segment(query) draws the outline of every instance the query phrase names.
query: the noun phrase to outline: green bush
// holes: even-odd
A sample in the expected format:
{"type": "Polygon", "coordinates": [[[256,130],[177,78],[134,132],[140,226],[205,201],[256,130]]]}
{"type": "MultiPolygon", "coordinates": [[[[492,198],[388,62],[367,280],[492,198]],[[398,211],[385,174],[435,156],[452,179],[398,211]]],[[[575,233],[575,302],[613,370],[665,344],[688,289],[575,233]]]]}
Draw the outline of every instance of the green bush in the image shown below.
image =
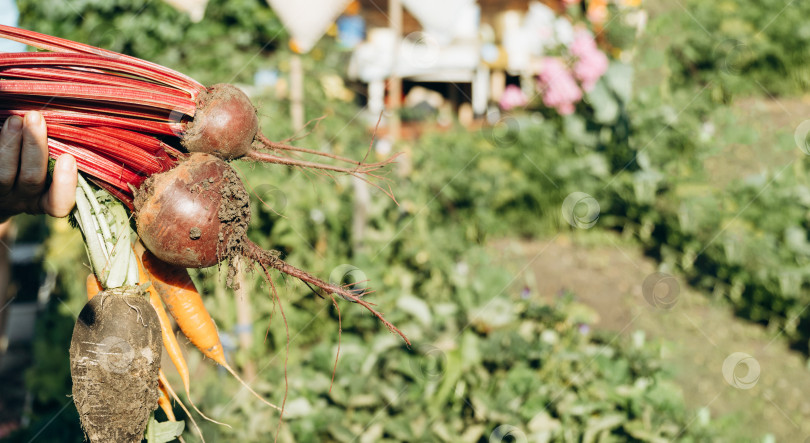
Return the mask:
{"type": "Polygon", "coordinates": [[[205,84],[225,82],[245,81],[251,78],[256,69],[286,38],[285,32],[276,16],[263,0],[213,0],[208,2],[205,18],[200,23],[192,23],[187,15],[180,13],[163,1],[145,0],[78,0],[67,2],[59,0],[18,0],[21,27],[136,56],[180,71],[205,84]]]}
{"type": "Polygon", "coordinates": [[[659,34],[671,39],[669,50],[674,81],[680,84],[710,84],[715,98],[728,101],[735,94],[765,93],[779,95],[806,91],[810,85],[810,70],[806,67],[810,56],[810,30],[804,17],[810,13],[810,4],[803,2],[787,2],[780,0],[742,0],[709,2],[690,0],[683,5],[690,13],[670,13],[660,21],[672,32],[659,34]]]}

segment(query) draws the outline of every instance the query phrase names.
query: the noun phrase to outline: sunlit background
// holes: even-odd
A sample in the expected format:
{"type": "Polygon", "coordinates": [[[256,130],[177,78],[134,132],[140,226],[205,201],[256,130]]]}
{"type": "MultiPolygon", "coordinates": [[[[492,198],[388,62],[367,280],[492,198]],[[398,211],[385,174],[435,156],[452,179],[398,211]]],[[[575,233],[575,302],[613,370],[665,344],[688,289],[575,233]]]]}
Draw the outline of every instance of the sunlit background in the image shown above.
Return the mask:
{"type": "MultiPolygon", "coordinates": [[[[274,273],[282,304],[276,305],[260,273],[244,272],[238,294],[225,285],[224,267],[193,272],[231,362],[255,390],[278,404],[287,396],[284,417],[249,395],[228,373],[187,345],[193,403],[228,428],[195,417],[207,441],[290,441],[602,442],[621,441],[805,441],[810,435],[810,267],[810,178],[806,169],[810,128],[810,3],[790,0],[542,0],[309,0],[305,1],[257,0],[0,0],[0,22],[137,56],[183,72],[206,84],[232,83],[243,89],[257,106],[263,132],[271,139],[353,158],[375,160],[403,152],[386,176],[397,201],[353,177],[234,161],[252,196],[251,239],[315,275],[339,283],[366,282],[375,292],[368,298],[414,343],[410,348],[359,306],[341,300],[340,311],[296,280],[274,273]]],[[[87,259],[80,234],[64,220],[20,215],[2,228],[0,254],[0,438],[4,441],[84,441],[70,393],[68,350],[74,321],[86,299],[87,259]]],[[[0,39],[0,52],[25,49],[0,39]]],[[[199,435],[187,425],[184,440],[199,441],[199,435]]],[[[173,367],[168,380],[181,385],[173,367]]]]}

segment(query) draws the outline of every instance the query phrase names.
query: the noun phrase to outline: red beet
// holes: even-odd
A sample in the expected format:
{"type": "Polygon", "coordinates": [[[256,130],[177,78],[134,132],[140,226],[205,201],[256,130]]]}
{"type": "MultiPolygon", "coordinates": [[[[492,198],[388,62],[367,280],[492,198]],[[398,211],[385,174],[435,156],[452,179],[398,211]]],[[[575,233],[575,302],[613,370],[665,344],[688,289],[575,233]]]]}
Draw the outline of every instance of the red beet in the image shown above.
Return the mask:
{"type": "Polygon", "coordinates": [[[223,161],[211,154],[194,154],[170,171],[150,176],[136,192],[134,202],[138,234],[147,248],[163,261],[189,268],[199,268],[212,266],[238,252],[239,243],[245,235],[250,219],[249,197],[235,171],[223,161]]]}
{"type": "MultiPolygon", "coordinates": [[[[361,298],[364,294],[356,294],[343,287],[325,282],[283,261],[277,252],[264,250],[248,239],[246,233],[250,218],[249,197],[239,177],[229,165],[219,158],[210,154],[194,153],[169,171],[151,176],[135,191],[134,212],[138,233],[145,246],[157,257],[164,261],[181,266],[198,268],[212,266],[225,260],[241,256],[260,265],[266,273],[268,268],[273,268],[332,294],[338,294],[367,308],[390,329],[400,335],[410,344],[403,334],[361,298]]],[[[229,267],[229,282],[233,275],[234,269],[229,267]]]]}
{"type": "Polygon", "coordinates": [[[197,100],[197,110],[192,121],[187,125],[186,130],[181,139],[181,143],[191,152],[202,152],[216,155],[225,159],[239,158],[248,154],[257,135],[259,126],[256,111],[249,99],[241,90],[229,84],[217,84],[200,94],[197,100]]]}
{"type": "Polygon", "coordinates": [[[99,183],[131,207],[132,197],[129,185],[139,187],[147,175],[168,170],[175,165],[181,145],[189,152],[209,153],[227,160],[245,158],[256,161],[352,174],[364,180],[379,179],[375,172],[392,161],[368,164],[332,154],[271,141],[261,134],[255,109],[246,95],[233,85],[219,84],[208,87],[183,74],[144,60],[60,38],[12,27],[0,25],[0,37],[18,41],[50,52],[4,53],[0,58],[0,125],[5,116],[33,110],[43,111],[47,124],[62,124],[63,131],[50,135],[49,143],[53,155],[68,151],[77,158],[79,169],[96,178],[99,183]],[[345,167],[312,162],[292,157],[291,153],[306,153],[353,164],[345,167]],[[78,139],[68,135],[83,131],[96,131],[104,134],[78,139]],[[149,156],[138,155],[137,148],[149,150],[149,156]],[[116,138],[115,144],[105,139],[116,138]]]}

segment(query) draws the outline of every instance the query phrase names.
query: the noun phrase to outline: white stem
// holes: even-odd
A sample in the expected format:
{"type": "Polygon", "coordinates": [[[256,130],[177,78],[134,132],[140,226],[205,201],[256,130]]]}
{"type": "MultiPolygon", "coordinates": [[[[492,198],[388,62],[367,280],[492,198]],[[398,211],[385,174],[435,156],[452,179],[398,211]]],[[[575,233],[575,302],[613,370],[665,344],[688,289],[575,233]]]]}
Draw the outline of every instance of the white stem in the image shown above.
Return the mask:
{"type": "MultiPolygon", "coordinates": [[[[74,214],[84,235],[93,270],[104,288],[114,288],[126,285],[134,285],[138,283],[138,270],[135,256],[131,248],[129,218],[127,213],[121,202],[111,198],[102,198],[103,203],[99,203],[99,196],[80,174],[76,195],[77,205],[74,214]]],[[[106,191],[98,191],[102,194],[106,191]]]]}
{"type": "Polygon", "coordinates": [[[129,265],[126,284],[129,285],[137,285],[140,279],[138,267],[137,258],[134,252],[130,246],[130,249],[129,265]]]}
{"type": "Polygon", "coordinates": [[[103,209],[96,199],[94,192],[82,175],[78,175],[78,184],[86,194],[95,215],[99,222],[99,226],[103,237],[109,243],[108,247],[112,245],[112,236],[109,227],[103,218],[104,216],[103,209]]]}
{"type": "MultiPolygon", "coordinates": [[[[107,261],[108,261],[110,256],[110,252],[113,246],[104,236],[102,232],[101,226],[104,226],[104,224],[99,222],[101,221],[92,214],[92,203],[91,206],[91,212],[90,219],[92,231],[91,235],[94,233],[98,240],[103,247],[102,250],[107,261]]],[[[90,196],[91,197],[87,197],[88,203],[94,201],[94,197],[90,196]]]]}
{"type": "Polygon", "coordinates": [[[130,241],[130,229],[128,221],[128,216],[122,204],[115,200],[111,200],[105,204],[113,221],[113,225],[110,231],[114,233],[115,244],[111,251],[109,263],[108,287],[118,287],[127,284],[129,280],[130,268],[130,258],[134,259],[130,241]]]}
{"type": "Polygon", "coordinates": [[[106,265],[107,259],[107,254],[104,242],[100,241],[94,227],[94,223],[90,204],[85,194],[82,189],[77,187],[76,192],[76,207],[74,210],[74,217],[78,220],[85,238],[85,242],[92,267],[97,276],[100,270],[106,265]]]}

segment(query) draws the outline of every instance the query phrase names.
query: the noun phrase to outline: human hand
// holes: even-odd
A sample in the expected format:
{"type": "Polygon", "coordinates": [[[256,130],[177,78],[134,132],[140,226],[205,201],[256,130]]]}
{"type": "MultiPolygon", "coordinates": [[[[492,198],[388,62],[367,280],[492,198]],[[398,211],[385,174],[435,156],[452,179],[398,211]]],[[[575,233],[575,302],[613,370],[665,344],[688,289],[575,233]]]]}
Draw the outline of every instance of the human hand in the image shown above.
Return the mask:
{"type": "Polygon", "coordinates": [[[24,117],[14,116],[8,117],[0,132],[0,222],[15,214],[24,213],[44,213],[56,217],[63,217],[69,214],[75,203],[75,191],[77,184],[77,168],[75,159],[70,155],[62,155],[56,161],[51,184],[47,188],[48,152],[46,125],[40,113],[31,110],[24,117]]]}

